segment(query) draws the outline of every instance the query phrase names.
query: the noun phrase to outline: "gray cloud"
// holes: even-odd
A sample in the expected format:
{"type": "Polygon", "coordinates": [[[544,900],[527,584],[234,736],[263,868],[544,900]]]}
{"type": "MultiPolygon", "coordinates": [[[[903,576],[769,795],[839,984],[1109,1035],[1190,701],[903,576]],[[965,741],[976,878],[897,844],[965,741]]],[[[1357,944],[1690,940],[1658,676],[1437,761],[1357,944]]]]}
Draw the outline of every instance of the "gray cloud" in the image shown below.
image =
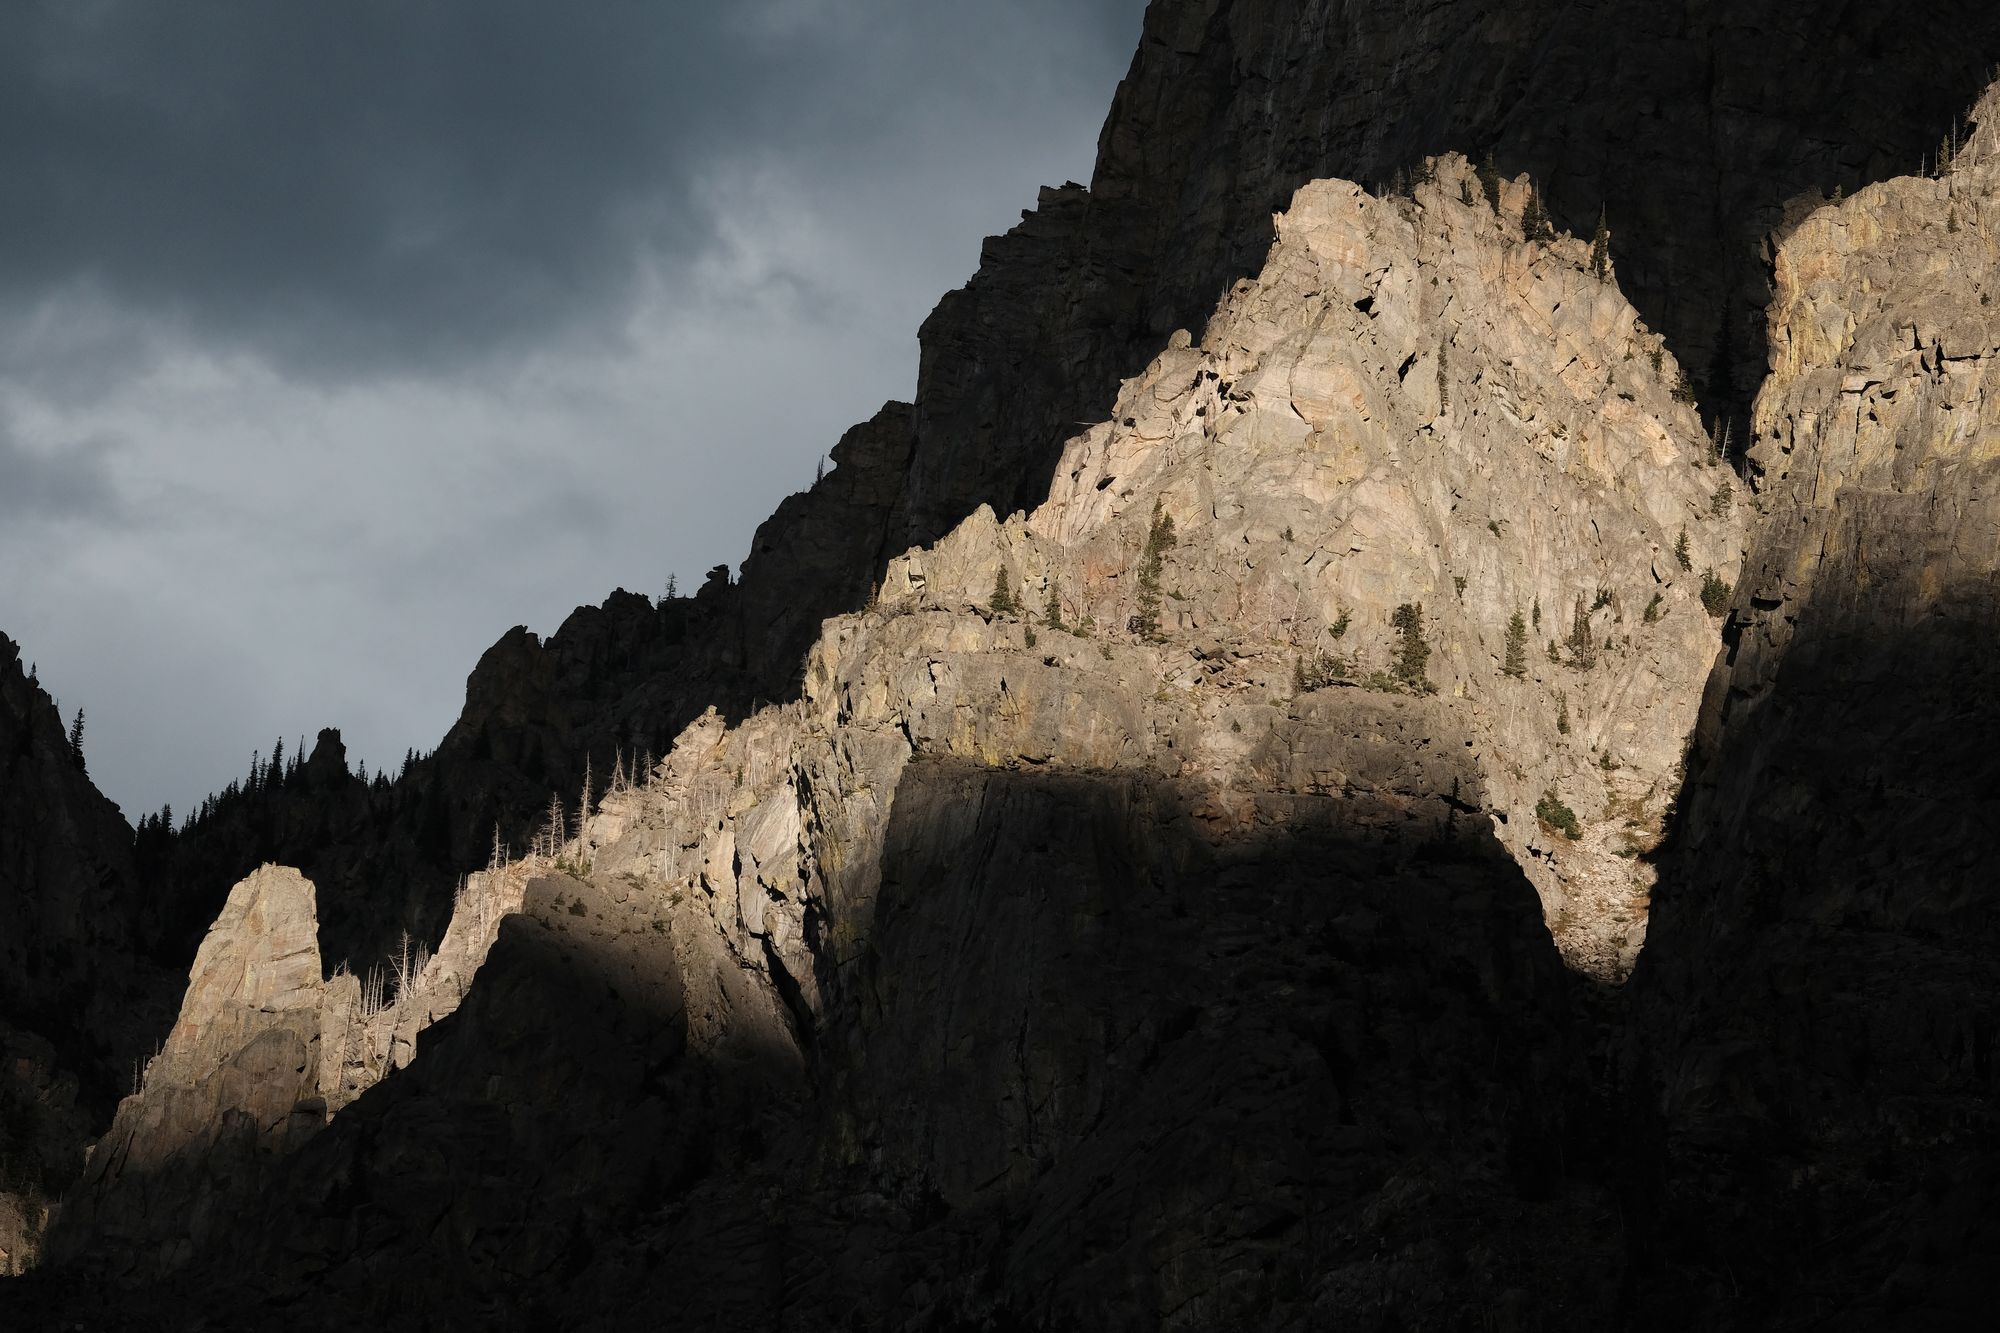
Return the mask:
{"type": "Polygon", "coordinates": [[[107,467],[108,444],[100,441],[73,444],[49,453],[24,447],[6,419],[0,416],[0,520],[24,520],[109,519],[119,512],[121,504],[107,467]]]}
{"type": "Polygon", "coordinates": [[[242,773],[252,750],[336,724],[371,766],[435,744],[457,712],[466,675],[487,643],[518,622],[545,632],[616,585],[651,593],[743,556],[751,531],[851,424],[914,388],[917,326],[941,294],[972,274],[983,235],[1009,227],[1040,185],[1087,174],[1097,129],[1138,32],[1143,0],[749,0],[709,7],[616,0],[573,6],[492,0],[141,3],[137,0],[30,0],[13,8],[0,62],[0,425],[0,621],[69,705],[89,708],[92,775],[130,811],[188,805],[242,773]]]}
{"type": "Polygon", "coordinates": [[[1114,32],[1128,42],[1136,0],[1008,0],[1008,4],[814,0],[722,5],[620,2],[552,7],[543,0],[349,0],[278,5],[231,0],[34,0],[15,9],[0,54],[0,178],[9,181],[9,206],[0,217],[0,287],[18,304],[81,281],[119,302],[186,323],[198,337],[250,347],[296,374],[323,376],[445,366],[467,357],[542,344],[563,328],[614,336],[640,259],[651,250],[687,256],[709,241],[690,189],[708,165],[772,143],[823,161],[879,138],[885,121],[914,115],[956,120],[968,101],[955,82],[1050,59],[1114,32]]]}

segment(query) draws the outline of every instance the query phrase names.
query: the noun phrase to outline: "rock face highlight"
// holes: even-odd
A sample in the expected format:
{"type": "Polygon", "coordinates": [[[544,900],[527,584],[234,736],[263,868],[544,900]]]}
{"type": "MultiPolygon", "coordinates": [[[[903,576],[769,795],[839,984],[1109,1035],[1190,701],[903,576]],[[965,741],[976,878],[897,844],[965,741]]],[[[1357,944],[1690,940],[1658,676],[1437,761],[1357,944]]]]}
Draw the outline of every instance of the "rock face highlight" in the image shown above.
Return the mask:
{"type": "Polygon", "coordinates": [[[207,1239],[214,1194],[230,1174],[255,1171],[259,1158],[294,1146],[324,1121],[324,1102],[318,1097],[325,1002],[312,886],[295,871],[266,866],[236,886],[196,957],[179,1020],[144,1073],[143,1086],[120,1105],[110,1131],[98,1145],[65,1221],[70,1230],[107,1243],[102,1252],[129,1264],[174,1266],[207,1239]]]}
{"type": "Polygon", "coordinates": [[[274,1164],[318,1133],[331,1115],[413,1057],[419,1032],[457,1007],[497,933],[499,920],[518,906],[525,882],[519,871],[495,871],[467,883],[441,950],[401,959],[396,977],[322,976],[314,886],[294,869],[266,865],[236,885],[196,955],[179,1018],[95,1149],[56,1235],[58,1258],[107,1262],[126,1275],[148,1276],[181,1267],[241,1201],[267,1186],[274,1164]]]}

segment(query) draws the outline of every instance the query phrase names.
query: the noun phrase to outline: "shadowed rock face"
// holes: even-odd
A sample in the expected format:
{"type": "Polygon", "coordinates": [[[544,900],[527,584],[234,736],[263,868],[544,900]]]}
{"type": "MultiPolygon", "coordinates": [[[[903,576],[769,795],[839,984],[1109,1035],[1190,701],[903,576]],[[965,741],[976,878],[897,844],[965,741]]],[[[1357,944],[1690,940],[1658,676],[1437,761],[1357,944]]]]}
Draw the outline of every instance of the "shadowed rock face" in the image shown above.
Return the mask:
{"type": "Polygon", "coordinates": [[[1971,1326],[1987,1313],[2000,1230],[2000,1130],[1993,1045],[2000,1023],[2000,488],[2000,400],[1994,395],[2000,328],[1991,297],[2000,280],[2000,94],[1990,92],[1975,113],[1980,129],[1949,176],[1888,181],[1801,221],[1777,255],[1770,378],[1758,405],[1754,463],[1763,515],[1710,690],[1696,764],[1638,980],[1631,1055],[1664,1126],[1652,1278],[1758,1321],[1824,1327],[1971,1326]]]}
{"type": "MultiPolygon", "coordinates": [[[[649,929],[654,900],[607,890],[603,878],[538,880],[461,1011],[436,1028],[422,1058],[334,1119],[195,1266],[150,1296],[234,1327],[332,1327],[360,1312],[387,1327],[435,1327],[441,1319],[525,1328],[559,1310],[567,1327],[695,1326],[830,1328],[995,1318],[1001,1327],[1307,1327],[1390,1308],[1421,1324],[1470,1301],[1521,1305],[1529,1291],[1551,1325],[1603,1319],[1613,1293],[1615,1202],[1577,1175],[1598,1142],[1574,1030],[1579,991],[1541,930],[1533,892],[1480,819],[1429,793],[1442,786],[1476,796],[1456,744],[1381,759],[1368,794],[1349,798],[1270,793],[1252,805],[1142,775],[1044,774],[917,759],[898,781],[871,913],[848,937],[860,945],[809,1046],[813,1097],[802,1100],[794,1031],[739,1021],[733,1046],[691,1032],[717,1020],[680,978],[690,917],[649,929]],[[413,1236],[451,1237],[448,1256],[413,1236]]],[[[1438,735],[1438,706],[1413,700],[1329,726],[1324,745],[1369,748],[1372,730],[1438,735]]],[[[118,1325],[132,1298],[77,1293],[74,1308],[118,1325]]]]}
{"type": "Polygon", "coordinates": [[[890,1320],[1003,1309],[1029,1326],[1128,1328],[1340,1325],[1384,1304],[1420,1325],[1465,1302],[1503,1302],[1509,1289],[1537,1290],[1549,1315],[1588,1321],[1607,1310],[1609,1255],[1588,1231],[1613,1205],[1565,1172],[1558,1144],[1592,1142],[1573,1022],[1578,995],[1540,931],[1532,892],[1486,826],[1439,798],[1454,787],[1476,804],[1476,778],[1450,769],[1463,749],[1436,713],[1416,707],[1346,720],[1357,738],[1377,726],[1394,744],[1433,735],[1437,750],[1405,749],[1369,794],[1343,798],[1270,792],[1248,810],[1197,789],[1135,777],[1021,773],[924,760],[911,764],[897,794],[869,947],[851,983],[857,1006],[827,1023],[836,1141],[821,1148],[849,1200],[880,1191],[904,1206],[857,1227],[814,1285],[837,1310],[891,1294],[890,1320]]]}
{"type": "Polygon", "coordinates": [[[132,833],[114,804],[97,791],[69,745],[64,721],[46,691],[27,675],[16,644],[0,635],[0,924],[0,1017],[59,1040],[94,1102],[116,1095],[125,1072],[116,1069],[137,1042],[128,1032],[132,1016],[121,1013],[141,980],[126,963],[135,953],[142,899],[132,860],[132,833]]]}
{"type": "Polygon", "coordinates": [[[97,791],[73,752],[55,703],[20,661],[17,645],[0,634],[0,1275],[32,1263],[39,1250],[46,1206],[74,1179],[82,1146],[99,1129],[131,1076],[133,1059],[153,1044],[172,1012],[173,982],[137,958],[143,899],[133,860],[133,835],[114,804],[97,791]]]}

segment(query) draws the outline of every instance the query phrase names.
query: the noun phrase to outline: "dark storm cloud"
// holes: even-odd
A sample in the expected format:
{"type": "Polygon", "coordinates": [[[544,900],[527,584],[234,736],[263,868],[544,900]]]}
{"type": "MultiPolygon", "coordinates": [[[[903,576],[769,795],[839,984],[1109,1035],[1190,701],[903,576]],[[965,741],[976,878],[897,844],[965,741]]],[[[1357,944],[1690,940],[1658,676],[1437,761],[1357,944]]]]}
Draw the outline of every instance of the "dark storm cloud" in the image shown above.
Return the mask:
{"type": "MultiPolygon", "coordinates": [[[[992,6],[936,0],[792,0],[710,5],[613,0],[559,5],[540,0],[298,0],[39,0],[10,7],[0,45],[0,173],[9,201],[0,218],[0,293],[18,310],[54,292],[76,289],[183,324],[198,337],[252,349],[294,373],[333,378],[391,367],[424,370],[577,328],[613,331],[638,262],[646,253],[689,254],[705,242],[688,186],[704,162],[777,138],[836,152],[884,116],[905,115],[986,53],[953,43],[955,32],[993,29],[992,6]],[[906,56],[926,51],[932,68],[913,77],[906,56]]],[[[1127,39],[1135,0],[1006,0],[1014,30],[1033,36],[1040,15],[1068,42],[1082,29],[1127,39]]]]}
{"type": "Polygon", "coordinates": [[[6,421],[0,418],[0,520],[49,520],[114,517],[120,504],[105,465],[106,445],[86,444],[49,454],[24,447],[6,421]]]}
{"type": "Polygon", "coordinates": [[[616,586],[651,592],[743,555],[751,532],[849,426],[914,387],[917,328],[942,293],[972,275],[983,236],[1010,226],[1041,184],[1087,175],[1096,132],[1137,33],[1144,0],[322,0],[21,0],[0,6],[0,625],[42,663],[42,679],[91,711],[93,777],[129,810],[185,806],[240,775],[251,749],[334,724],[371,764],[435,744],[460,709],[467,669],[508,625],[547,629],[616,586]]]}

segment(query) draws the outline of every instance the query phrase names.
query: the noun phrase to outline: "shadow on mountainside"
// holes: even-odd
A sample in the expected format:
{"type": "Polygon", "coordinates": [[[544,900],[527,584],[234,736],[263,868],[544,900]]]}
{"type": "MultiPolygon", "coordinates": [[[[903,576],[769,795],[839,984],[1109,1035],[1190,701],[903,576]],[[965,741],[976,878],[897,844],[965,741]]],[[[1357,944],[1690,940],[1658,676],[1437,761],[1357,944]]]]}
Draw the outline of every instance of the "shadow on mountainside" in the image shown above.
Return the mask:
{"type": "Polygon", "coordinates": [[[16,1284],[14,1310],[84,1311],[104,1326],[241,1327],[331,1328],[358,1313],[390,1329],[478,1317],[494,1326],[847,1328],[1451,1327],[1473,1312],[1521,1327],[1959,1327],[1990,1306],[1997,1238],[1993,1083],[1999,726],[1991,590],[1973,589],[1941,615],[1893,634],[1807,617],[1765,692],[1714,690],[1700,758],[1661,858],[1662,881],[1613,1080],[1593,1065],[1605,1010],[1555,956],[1532,890],[1491,832],[1471,776],[1447,795],[1392,783],[1342,797],[1220,792],[1135,773],[1082,773],[914,759],[894,796],[879,889],[862,919],[829,923],[818,981],[829,1002],[808,1053],[773,1048],[730,1067],[687,1051],[671,949],[656,932],[570,939],[555,926],[599,920],[553,902],[508,928],[464,1010],[432,1031],[420,1060],[351,1107],[242,1212],[221,1213],[193,1268],[151,1290],[93,1292],[62,1272],[16,1284]]]}
{"type": "Polygon", "coordinates": [[[1934,613],[1905,626],[1870,620],[1867,604],[1808,607],[1767,688],[1730,684],[1728,663],[1719,664],[1693,775],[1663,850],[1648,945],[1630,989],[1634,1016],[1626,1041],[1635,1123],[1658,1126],[1657,1159],[1641,1164],[1635,1278],[1642,1312],[1672,1292],[1674,1314],[1640,1321],[1662,1326],[1868,1328],[1976,1326],[2000,1296],[2000,1137],[1994,1047],[2000,1016],[2000,599],[1986,585],[1939,598],[1934,613]]]}
{"type": "Polygon", "coordinates": [[[919,758],[900,782],[871,920],[835,925],[824,951],[838,993],[814,1040],[806,1084],[793,1053],[774,1050],[732,1069],[687,1049],[672,977],[649,984],[616,959],[670,961],[665,937],[647,930],[578,947],[546,920],[511,922],[463,1010],[428,1034],[422,1057],[346,1110],[241,1211],[217,1211],[205,1251],[177,1277],[148,1289],[91,1293],[66,1273],[40,1274],[19,1295],[117,1327],[144,1327],[145,1310],[176,1309],[181,1327],[526,1327],[556,1316],[565,1327],[1212,1327],[1427,1326],[1474,1309],[1515,1310],[1524,1328],[1599,1322],[1615,1292],[1619,1235],[1615,1199],[1601,1184],[1608,1141],[1584,1065],[1583,985],[1563,968],[1543,928],[1534,893],[1480,815],[1438,795],[1248,796],[1242,806],[1151,776],[987,769],[919,758]]]}

